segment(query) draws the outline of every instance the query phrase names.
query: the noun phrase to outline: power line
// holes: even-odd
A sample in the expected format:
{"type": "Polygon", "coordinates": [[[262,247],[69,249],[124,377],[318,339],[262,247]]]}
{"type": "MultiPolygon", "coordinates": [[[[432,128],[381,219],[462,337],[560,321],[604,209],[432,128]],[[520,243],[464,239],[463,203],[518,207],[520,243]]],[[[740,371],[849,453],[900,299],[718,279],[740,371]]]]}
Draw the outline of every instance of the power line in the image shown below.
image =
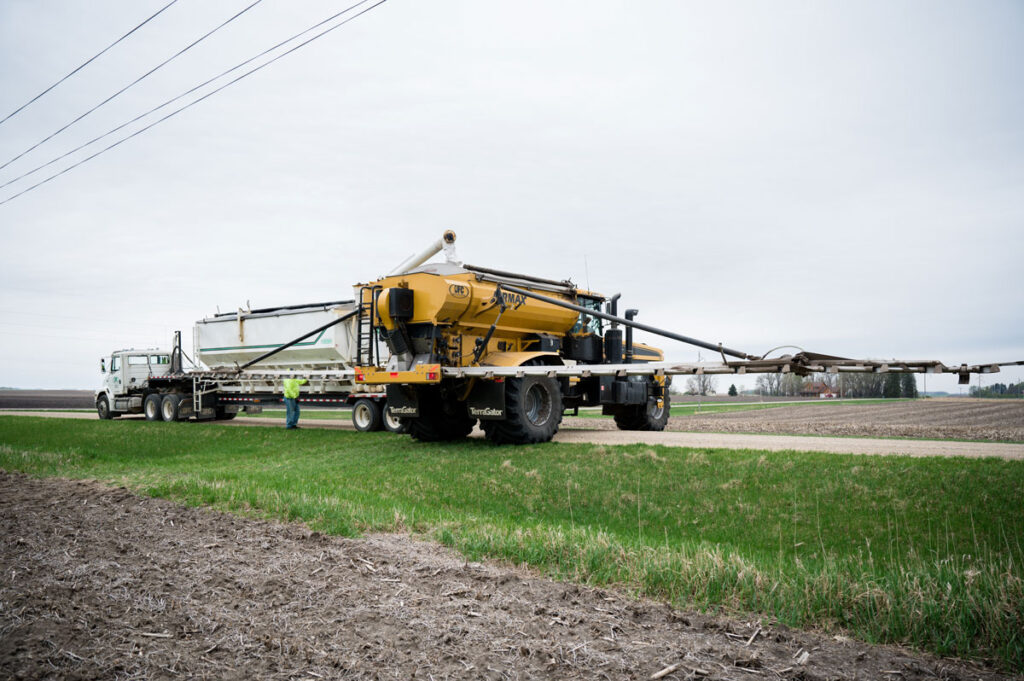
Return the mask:
{"type": "Polygon", "coordinates": [[[0,202],[2,206],[50,181],[91,160],[165,121],[260,70],[293,52],[318,39],[383,4],[387,0],[378,0],[375,4],[321,32],[281,54],[243,74],[180,108],[91,155],[0,202]]]}
{"type": "Polygon", "coordinates": [[[254,2],[182,49],[121,89],[94,106],[46,137],[0,166],[0,171],[73,125],[143,80],[161,68],[186,52],[263,1],[264,0],[255,0],[254,2]]]}
{"type": "Polygon", "coordinates": [[[0,122],[2,124],[39,99],[96,59],[127,38],[176,3],[179,0],[172,0],[169,3],[92,57],[53,84],[6,116],[0,122]]]}
{"type": "Polygon", "coordinates": [[[80,151],[165,107],[243,67],[261,57],[287,44],[345,14],[371,0],[360,0],[360,1],[336,13],[300,32],[268,48],[248,59],[145,112],[71,150],[44,163],[0,185],[0,190],[80,151]]]}

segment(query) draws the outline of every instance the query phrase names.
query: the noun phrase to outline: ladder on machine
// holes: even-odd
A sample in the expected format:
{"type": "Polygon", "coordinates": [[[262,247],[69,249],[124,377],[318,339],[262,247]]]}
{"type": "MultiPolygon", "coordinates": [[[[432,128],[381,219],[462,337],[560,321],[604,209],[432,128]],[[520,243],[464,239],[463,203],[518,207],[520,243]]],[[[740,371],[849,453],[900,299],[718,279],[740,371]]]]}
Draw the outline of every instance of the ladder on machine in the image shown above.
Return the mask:
{"type": "Polygon", "coordinates": [[[364,286],[359,289],[357,329],[357,341],[356,366],[378,366],[379,356],[377,350],[376,333],[375,329],[376,323],[376,311],[377,303],[382,287],[378,286],[364,286]]]}

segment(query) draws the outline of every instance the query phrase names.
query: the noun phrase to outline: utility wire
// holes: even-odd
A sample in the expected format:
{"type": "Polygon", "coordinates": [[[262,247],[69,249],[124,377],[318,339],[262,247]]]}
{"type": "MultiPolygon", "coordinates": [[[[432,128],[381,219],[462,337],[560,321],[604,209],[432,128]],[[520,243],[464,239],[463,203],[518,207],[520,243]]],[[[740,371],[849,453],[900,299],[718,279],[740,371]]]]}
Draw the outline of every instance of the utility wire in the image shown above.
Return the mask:
{"type": "Polygon", "coordinates": [[[345,14],[371,0],[360,0],[360,1],[298,33],[268,48],[256,55],[230,68],[198,85],[112,129],[75,148],[0,185],[2,189],[43,169],[111,135],[194,92],[218,80],[252,62],[345,14]]]}
{"type": "Polygon", "coordinates": [[[176,3],[179,0],[172,0],[168,4],[149,17],[95,55],[83,63],[52,85],[9,114],[0,121],[1,125],[27,107],[42,97],[86,66],[109,50],[124,40],[176,3]]]}
{"type": "Polygon", "coordinates": [[[302,42],[270,60],[252,69],[184,106],[179,108],[163,117],[89,156],[0,202],[3,205],[23,195],[116,147],[129,140],[234,84],[310,43],[339,28],[383,4],[387,0],[379,0],[369,7],[302,42]]]}
{"type": "Polygon", "coordinates": [[[0,166],[1,170],[62,132],[143,80],[164,66],[183,54],[245,13],[261,2],[263,0],[255,0],[254,2],[182,49],[150,70],[107,98],[83,113],[56,131],[6,162],[0,166]]]}

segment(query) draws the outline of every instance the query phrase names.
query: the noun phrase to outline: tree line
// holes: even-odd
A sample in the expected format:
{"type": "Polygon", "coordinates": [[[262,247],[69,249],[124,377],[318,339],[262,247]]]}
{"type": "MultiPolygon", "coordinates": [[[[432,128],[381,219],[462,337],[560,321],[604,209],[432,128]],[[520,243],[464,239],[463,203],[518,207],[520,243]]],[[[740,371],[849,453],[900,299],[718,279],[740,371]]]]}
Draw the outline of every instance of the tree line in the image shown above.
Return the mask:
{"type": "Polygon", "coordinates": [[[970,397],[997,398],[1020,398],[1024,397],[1024,381],[1010,384],[997,383],[990,386],[986,386],[980,389],[976,386],[971,387],[969,393],[970,397]]]}
{"type": "Polygon", "coordinates": [[[757,381],[758,391],[765,395],[776,396],[797,396],[804,392],[807,385],[815,382],[823,384],[825,391],[838,396],[853,398],[915,398],[919,396],[915,375],[911,373],[893,373],[857,373],[841,374],[817,373],[807,377],[790,374],[771,373],[759,375],[757,381]]]}
{"type": "MultiPolygon", "coordinates": [[[[821,383],[821,391],[848,398],[917,398],[919,394],[915,374],[887,372],[883,373],[849,373],[841,374],[817,373],[804,377],[793,373],[768,373],[759,375],[756,384],[758,393],[770,396],[798,396],[809,390],[811,383],[821,383]]],[[[971,387],[969,393],[970,397],[995,398],[1024,398],[1024,381],[1017,383],[997,383],[980,389],[976,386],[971,387]]],[[[717,379],[711,375],[703,374],[687,378],[685,393],[692,395],[716,395],[717,379]]],[[[735,385],[730,385],[728,393],[731,397],[737,394],[735,385]]]]}
{"type": "MultiPolygon", "coordinates": [[[[756,384],[758,393],[770,396],[798,396],[811,390],[813,382],[821,385],[814,386],[815,394],[822,392],[849,398],[917,398],[919,394],[915,375],[911,373],[888,373],[857,373],[841,374],[817,373],[807,376],[802,376],[792,373],[768,373],[759,375],[756,384]]],[[[684,393],[691,395],[716,395],[717,380],[713,375],[702,374],[688,377],[684,393]]],[[[728,395],[736,395],[735,386],[731,384],[728,395]]],[[[1010,388],[1020,390],[1024,383],[1010,388]]],[[[1001,384],[989,387],[994,389],[1001,384]]],[[[973,395],[976,388],[972,388],[973,395]]]]}

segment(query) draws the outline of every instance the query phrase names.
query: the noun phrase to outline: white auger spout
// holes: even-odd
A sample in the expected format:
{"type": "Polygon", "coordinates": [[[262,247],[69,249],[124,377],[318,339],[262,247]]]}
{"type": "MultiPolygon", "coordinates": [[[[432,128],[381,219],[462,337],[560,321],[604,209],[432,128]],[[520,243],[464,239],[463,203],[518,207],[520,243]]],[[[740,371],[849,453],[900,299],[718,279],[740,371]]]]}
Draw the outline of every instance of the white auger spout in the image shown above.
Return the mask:
{"type": "Polygon", "coordinates": [[[446,230],[441,237],[421,252],[410,257],[388,274],[387,276],[393,276],[407,272],[421,265],[435,255],[443,250],[447,261],[454,264],[462,264],[457,261],[454,244],[456,239],[456,233],[451,230],[446,230]]]}

